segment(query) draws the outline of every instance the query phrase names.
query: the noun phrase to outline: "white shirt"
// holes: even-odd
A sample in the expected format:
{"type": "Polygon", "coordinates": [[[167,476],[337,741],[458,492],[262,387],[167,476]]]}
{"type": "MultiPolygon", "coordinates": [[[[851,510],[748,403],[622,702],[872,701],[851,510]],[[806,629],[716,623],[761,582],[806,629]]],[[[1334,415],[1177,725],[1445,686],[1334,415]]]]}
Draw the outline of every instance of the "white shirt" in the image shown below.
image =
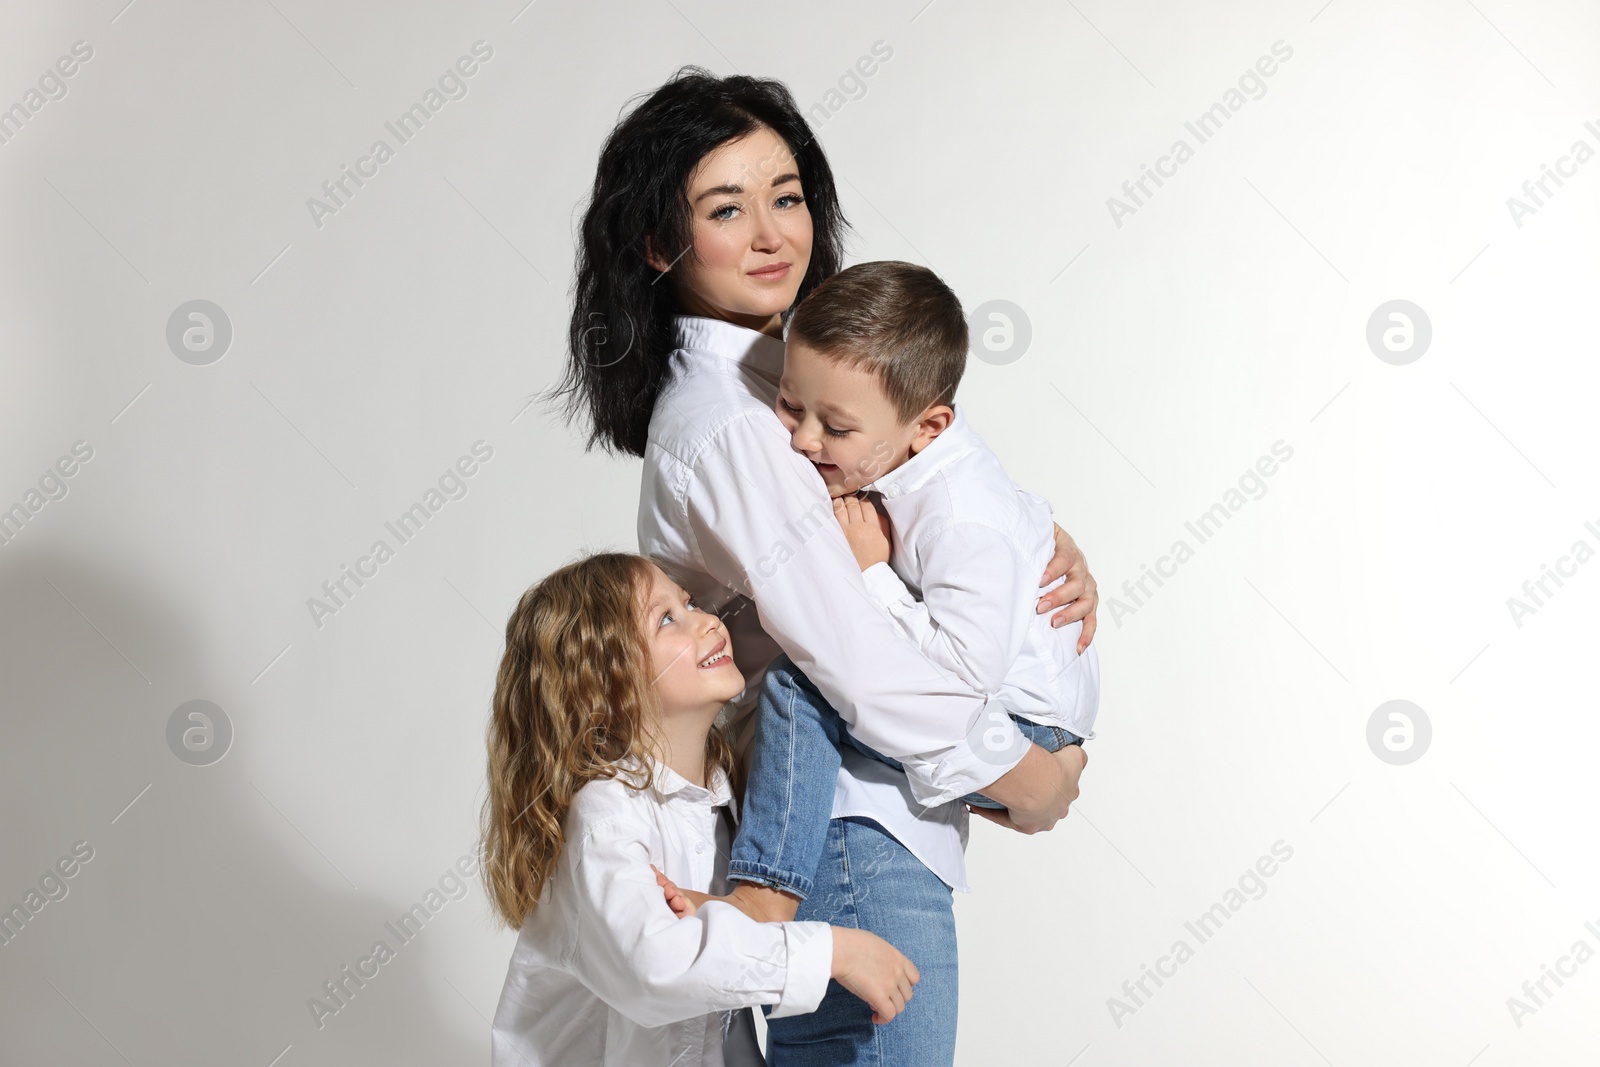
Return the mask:
{"type": "Polygon", "coordinates": [[[715,772],[710,790],[696,786],[655,760],[655,785],[636,791],[621,778],[594,780],[580,788],[564,822],[566,845],[514,949],[492,1029],[492,1064],[502,1067],[763,1067],[749,1006],[772,1003],[772,1018],[815,1011],[832,974],[832,928],[823,922],[757,923],[727,903],[707,902],[692,918],[678,919],[668,906],[649,866],[653,863],[682,888],[724,893],[728,832],[720,814],[732,799],[725,773],[715,772]]]}
{"type": "Polygon", "coordinates": [[[845,747],[832,815],[866,815],[876,820],[954,890],[967,891],[964,860],[968,812],[954,799],[990,784],[1018,763],[1029,747],[1002,709],[995,724],[985,695],[917,648],[870,594],[834,515],[825,485],[814,466],[798,453],[773,410],[783,363],[782,340],[722,320],[681,315],[676,320],[678,347],[670,356],[670,374],[655,404],[644,462],[638,529],[640,552],[655,558],[703,607],[722,613],[733,635],[735,659],[748,682],[728,721],[729,736],[741,752],[748,743],[752,710],[765,667],[778,652],[786,652],[866,745],[905,763],[905,774],[845,747]],[[993,731],[979,752],[967,740],[993,731]]]}
{"type": "Polygon", "coordinates": [[[1082,622],[1053,629],[1049,614],[1037,614],[1038,579],[1056,549],[1049,503],[1015,485],[958,405],[952,423],[917,454],[864,488],[880,493],[892,528],[891,562],[875,564],[863,573],[869,591],[928,656],[960,676],[979,692],[996,695],[1010,710],[1034,722],[1062,728],[1091,739],[1099,701],[1098,653],[1092,644],[1081,657],[1076,650],[1082,622]]]}

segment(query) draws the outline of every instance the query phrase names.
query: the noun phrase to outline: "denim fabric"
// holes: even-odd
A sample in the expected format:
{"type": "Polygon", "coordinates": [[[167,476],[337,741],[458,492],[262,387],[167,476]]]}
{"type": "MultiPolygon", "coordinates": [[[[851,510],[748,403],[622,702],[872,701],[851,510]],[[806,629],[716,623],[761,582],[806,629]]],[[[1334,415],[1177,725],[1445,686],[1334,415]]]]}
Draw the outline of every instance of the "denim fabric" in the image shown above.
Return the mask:
{"type": "Polygon", "coordinates": [[[785,889],[803,900],[809,898],[826,839],[840,762],[839,747],[849,737],[839,716],[787,655],[780,655],[768,666],[759,698],[739,830],[730,852],[727,876],[730,880],[748,880],[785,889]]]}
{"type": "MultiPolygon", "coordinates": [[[[755,731],[739,830],[731,851],[727,874],[729,879],[750,881],[783,889],[804,900],[810,896],[826,838],[840,762],[839,745],[846,744],[897,769],[902,765],[851,737],[841,717],[786,655],[777,657],[767,669],[756,711],[755,731]]],[[[1013,716],[1025,738],[1052,752],[1083,739],[1061,728],[1041,725],[1013,716]]],[[[961,799],[975,806],[1000,809],[1004,806],[974,792],[961,799]]]]}
{"type": "Polygon", "coordinates": [[[958,1008],[958,960],[951,890],[875,821],[857,816],[827,820],[822,859],[810,894],[801,905],[796,918],[868,930],[890,942],[915,964],[920,976],[905,1010],[888,1024],[874,1024],[867,1004],[833,980],[816,1012],[768,1020],[768,1067],[951,1067],[954,1061],[958,1008]]]}

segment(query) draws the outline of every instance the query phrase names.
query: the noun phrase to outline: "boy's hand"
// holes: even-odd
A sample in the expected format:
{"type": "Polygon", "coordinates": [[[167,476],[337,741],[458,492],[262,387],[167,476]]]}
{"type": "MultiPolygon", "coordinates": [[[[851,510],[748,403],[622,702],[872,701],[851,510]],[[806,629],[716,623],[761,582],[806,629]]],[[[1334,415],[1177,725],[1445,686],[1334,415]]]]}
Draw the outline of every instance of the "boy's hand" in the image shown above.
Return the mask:
{"type": "Polygon", "coordinates": [[[853,494],[833,499],[834,515],[839,522],[859,566],[864,571],[879,562],[888,563],[891,554],[890,533],[891,526],[887,515],[868,499],[853,494]]]}
{"type": "Polygon", "coordinates": [[[891,1021],[912,997],[912,986],[921,979],[915,965],[888,942],[871,932],[854,928],[835,926],[832,931],[833,939],[832,978],[867,1003],[873,1012],[872,1021],[880,1025],[891,1021]]]}

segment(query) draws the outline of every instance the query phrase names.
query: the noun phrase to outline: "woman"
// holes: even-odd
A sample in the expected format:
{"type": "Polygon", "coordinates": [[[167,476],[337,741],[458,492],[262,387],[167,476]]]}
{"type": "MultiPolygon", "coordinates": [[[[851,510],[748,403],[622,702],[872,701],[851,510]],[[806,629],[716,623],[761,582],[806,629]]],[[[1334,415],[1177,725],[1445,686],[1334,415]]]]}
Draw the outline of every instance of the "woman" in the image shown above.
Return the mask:
{"type": "MultiPolygon", "coordinates": [[[[860,575],[814,467],[794,450],[773,409],[788,312],[841,265],[844,221],[826,158],[782,83],[686,68],[621,120],[604,145],[581,235],[565,394],[570,412],[588,421],[589,442],[645,459],[639,523],[640,551],[662,562],[703,607],[718,611],[735,632],[739,667],[749,682],[728,729],[742,751],[749,709],[767,664],[782,651],[799,670],[774,680],[784,685],[814,684],[867,745],[903,761],[905,772],[847,753],[839,776],[826,859],[796,918],[859,926],[880,935],[911,958],[922,975],[915,997],[892,1023],[874,1026],[866,1005],[835,985],[814,1014],[769,1020],[770,1064],[950,1064],[954,1056],[957,974],[951,889],[966,890],[963,860],[967,813],[954,799],[979,789],[1010,808],[995,819],[1027,833],[1052,827],[1075,797],[1084,757],[1078,745],[1053,755],[1035,746],[972,746],[966,736],[984,711],[985,698],[927,660],[865,601],[860,575]]],[[[1059,625],[1082,618],[1085,646],[1093,633],[1094,583],[1075,545],[1058,529],[1058,552],[1042,584],[1068,577],[1040,601],[1059,625]]],[[[875,474],[863,469],[849,483],[864,486],[875,474]]]]}

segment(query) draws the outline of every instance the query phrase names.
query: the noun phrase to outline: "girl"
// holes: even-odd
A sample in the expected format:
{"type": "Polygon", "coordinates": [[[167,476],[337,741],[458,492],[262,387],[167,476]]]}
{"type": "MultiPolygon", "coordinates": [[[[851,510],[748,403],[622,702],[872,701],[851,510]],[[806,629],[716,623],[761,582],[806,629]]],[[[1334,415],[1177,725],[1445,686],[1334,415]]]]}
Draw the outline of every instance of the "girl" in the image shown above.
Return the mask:
{"type": "MultiPolygon", "coordinates": [[[[864,743],[905,763],[911,774],[844,752],[822,865],[806,885],[762,885],[770,872],[754,857],[729,868],[769,910],[762,918],[828,921],[877,932],[913,959],[923,979],[914,1004],[887,1026],[841,987],[832,987],[815,1013],[770,1019],[768,1054],[771,1065],[906,1064],[945,1067],[954,1061],[958,982],[952,890],[965,891],[966,810],[955,799],[980,790],[1009,808],[1008,824],[1026,832],[1050,828],[1076,796],[1084,758],[1078,745],[1056,755],[1029,744],[1021,761],[989,762],[964,737],[986,706],[982,695],[926,658],[871,604],[816,467],[796,452],[773,409],[783,360],[783,331],[794,304],[842,266],[845,223],[829,163],[789,91],[777,81],[685,69],[624,116],[603,145],[580,236],[564,395],[594,444],[644,459],[638,526],[641,551],[665,561],[694,596],[737,629],[742,671],[750,681],[730,722],[730,737],[743,752],[762,673],[780,652],[789,658],[767,676],[772,699],[804,699],[811,683],[864,743]]],[[[1084,618],[1082,643],[1092,635],[1096,591],[1081,554],[1058,527],[1058,551],[1040,585],[1067,578],[1039,601],[1058,625],[1084,618]]],[[[873,480],[873,470],[847,472],[857,488],[873,480]]]]}
{"type": "Polygon", "coordinates": [[[920,975],[908,959],[873,933],[810,921],[761,924],[716,901],[681,922],[667,905],[658,878],[699,890],[723,883],[735,760],[714,722],[722,706],[744,687],[727,631],[716,616],[702,611],[656,565],[637,555],[604,552],[562,567],[525,592],[509,621],[488,734],[488,795],[483,809],[484,877],[489,897],[504,922],[521,930],[492,1028],[493,1064],[572,1067],[714,1067],[762,1064],[748,1007],[769,1004],[777,1017],[814,1011],[831,979],[869,1003],[875,1017],[886,1023],[904,1008],[920,975]]]}

